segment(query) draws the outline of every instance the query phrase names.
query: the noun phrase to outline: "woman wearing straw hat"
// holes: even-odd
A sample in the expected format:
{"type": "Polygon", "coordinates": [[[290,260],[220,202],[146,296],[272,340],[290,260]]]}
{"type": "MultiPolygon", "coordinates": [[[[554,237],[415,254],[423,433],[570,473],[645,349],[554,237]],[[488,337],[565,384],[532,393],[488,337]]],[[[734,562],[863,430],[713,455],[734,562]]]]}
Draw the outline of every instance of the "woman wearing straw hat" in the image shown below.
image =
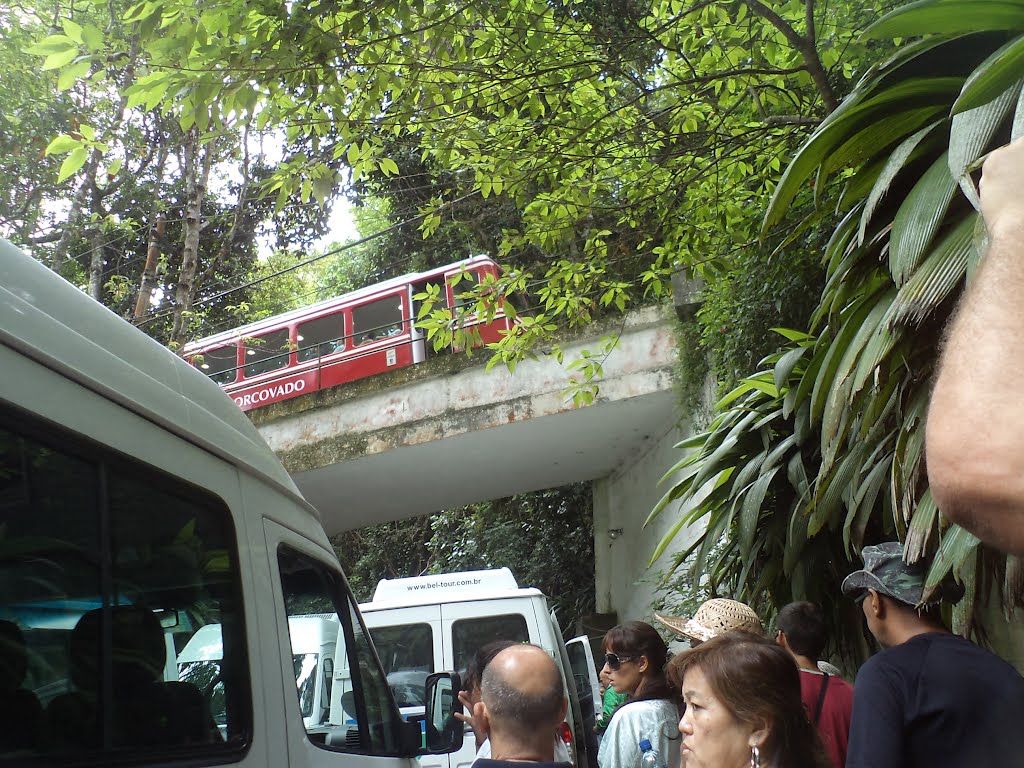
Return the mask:
{"type": "Polygon", "coordinates": [[[678,635],[689,638],[691,646],[695,646],[712,638],[731,630],[740,630],[763,636],[762,624],[756,613],[747,605],[739,601],[723,598],[714,598],[704,602],[697,610],[692,618],[665,616],[655,613],[655,619],[678,635]]]}
{"type": "Polygon", "coordinates": [[[627,694],[627,701],[615,711],[601,742],[598,755],[598,768],[639,768],[641,759],[640,740],[648,739],[658,753],[662,765],[674,768],[679,765],[680,737],[677,728],[679,717],[679,692],[668,683],[664,670],[667,658],[667,647],[652,625],[632,620],[614,627],[604,637],[605,664],[602,670],[609,678],[614,692],[627,694]]]}

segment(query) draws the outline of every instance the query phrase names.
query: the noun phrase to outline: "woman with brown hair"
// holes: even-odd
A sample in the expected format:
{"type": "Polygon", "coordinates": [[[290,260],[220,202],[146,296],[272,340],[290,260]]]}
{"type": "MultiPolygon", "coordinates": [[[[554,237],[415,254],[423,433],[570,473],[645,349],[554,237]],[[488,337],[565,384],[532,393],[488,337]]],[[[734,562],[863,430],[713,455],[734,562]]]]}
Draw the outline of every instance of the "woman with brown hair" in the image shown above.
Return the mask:
{"type": "Polygon", "coordinates": [[[710,639],[693,649],[677,655],[668,666],[669,679],[681,688],[686,709],[678,727],[683,737],[682,754],[685,768],[829,768],[830,764],[816,731],[809,721],[803,707],[798,669],[789,653],[770,640],[743,631],[732,631],[710,639]]]}
{"type": "Polygon", "coordinates": [[[658,753],[661,763],[671,768],[678,767],[680,740],[676,727],[679,716],[679,696],[667,680],[664,670],[667,657],[667,647],[655,629],[645,622],[632,621],[616,626],[606,633],[603,643],[605,654],[602,672],[607,675],[614,692],[627,695],[626,702],[616,710],[602,739],[598,755],[598,768],[639,768],[641,755],[640,741],[647,738],[658,753]]]}

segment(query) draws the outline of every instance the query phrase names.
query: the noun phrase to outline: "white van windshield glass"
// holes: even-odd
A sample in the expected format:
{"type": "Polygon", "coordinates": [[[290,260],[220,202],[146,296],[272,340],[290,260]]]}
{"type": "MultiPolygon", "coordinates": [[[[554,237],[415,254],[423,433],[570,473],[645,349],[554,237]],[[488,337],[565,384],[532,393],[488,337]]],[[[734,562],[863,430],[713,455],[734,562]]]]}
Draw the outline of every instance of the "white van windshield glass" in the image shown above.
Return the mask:
{"type": "Polygon", "coordinates": [[[455,669],[464,671],[468,663],[477,650],[485,645],[498,640],[507,640],[515,642],[530,642],[530,637],[525,617],[518,613],[457,620],[452,624],[452,641],[455,669]]]}
{"type": "Polygon", "coordinates": [[[146,763],[172,761],[187,746],[209,751],[240,749],[249,738],[251,709],[234,533],[229,512],[218,499],[202,494],[143,465],[0,409],[0,508],[4,525],[0,550],[0,668],[18,671],[6,683],[13,705],[0,723],[0,764],[20,764],[38,754],[50,765],[86,759],[100,763],[138,753],[146,763]],[[176,655],[211,622],[224,627],[225,644],[218,641],[218,667],[204,675],[180,675],[176,655]],[[230,680],[220,691],[221,718],[215,722],[210,711],[213,684],[230,680]]]}
{"type": "Polygon", "coordinates": [[[427,675],[433,671],[433,634],[429,624],[423,623],[371,628],[370,633],[397,704],[400,708],[411,707],[425,708],[425,683],[427,675]]]}

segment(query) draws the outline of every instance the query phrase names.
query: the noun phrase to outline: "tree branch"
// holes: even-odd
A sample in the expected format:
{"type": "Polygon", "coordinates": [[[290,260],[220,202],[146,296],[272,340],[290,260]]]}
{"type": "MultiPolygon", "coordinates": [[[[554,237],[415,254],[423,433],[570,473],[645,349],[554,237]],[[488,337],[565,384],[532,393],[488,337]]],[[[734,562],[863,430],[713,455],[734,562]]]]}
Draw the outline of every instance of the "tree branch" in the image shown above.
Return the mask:
{"type": "Polygon", "coordinates": [[[813,0],[807,0],[807,12],[811,17],[811,26],[808,38],[803,37],[787,22],[781,16],[758,0],[743,0],[751,12],[763,18],[779,30],[794,47],[801,52],[808,70],[828,111],[833,112],[839,104],[828,80],[827,74],[818,55],[813,35],[813,0]]]}

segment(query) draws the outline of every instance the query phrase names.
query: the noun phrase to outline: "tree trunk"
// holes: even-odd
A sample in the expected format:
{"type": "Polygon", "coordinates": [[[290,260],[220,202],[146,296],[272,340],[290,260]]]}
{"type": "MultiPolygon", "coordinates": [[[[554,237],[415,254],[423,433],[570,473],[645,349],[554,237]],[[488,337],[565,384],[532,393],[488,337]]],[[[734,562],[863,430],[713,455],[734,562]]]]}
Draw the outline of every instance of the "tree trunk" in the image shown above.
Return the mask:
{"type": "Polygon", "coordinates": [[[189,320],[197,286],[199,237],[203,227],[202,208],[213,158],[213,142],[206,144],[205,149],[200,145],[198,130],[194,125],[187,134],[185,144],[185,161],[186,201],[184,223],[182,262],[175,292],[175,301],[170,338],[171,347],[178,350],[187,342],[189,320]]]}
{"type": "Polygon", "coordinates": [[[90,231],[89,295],[98,302],[102,303],[104,264],[104,257],[105,249],[103,241],[103,231],[98,227],[93,227],[90,231]]]}
{"type": "Polygon", "coordinates": [[[97,150],[93,150],[84,168],[84,174],[72,200],[72,204],[66,221],[62,228],[61,235],[51,258],[50,268],[60,275],[67,257],[73,235],[76,231],[87,195],[96,185],[96,175],[102,154],[97,150]]]}
{"type": "Polygon", "coordinates": [[[151,304],[156,282],[160,251],[160,245],[164,237],[166,220],[162,206],[161,189],[168,153],[165,136],[161,136],[154,187],[156,192],[154,196],[153,211],[149,233],[146,262],[140,280],[140,285],[132,319],[137,322],[144,317],[147,309],[151,304]]]}

